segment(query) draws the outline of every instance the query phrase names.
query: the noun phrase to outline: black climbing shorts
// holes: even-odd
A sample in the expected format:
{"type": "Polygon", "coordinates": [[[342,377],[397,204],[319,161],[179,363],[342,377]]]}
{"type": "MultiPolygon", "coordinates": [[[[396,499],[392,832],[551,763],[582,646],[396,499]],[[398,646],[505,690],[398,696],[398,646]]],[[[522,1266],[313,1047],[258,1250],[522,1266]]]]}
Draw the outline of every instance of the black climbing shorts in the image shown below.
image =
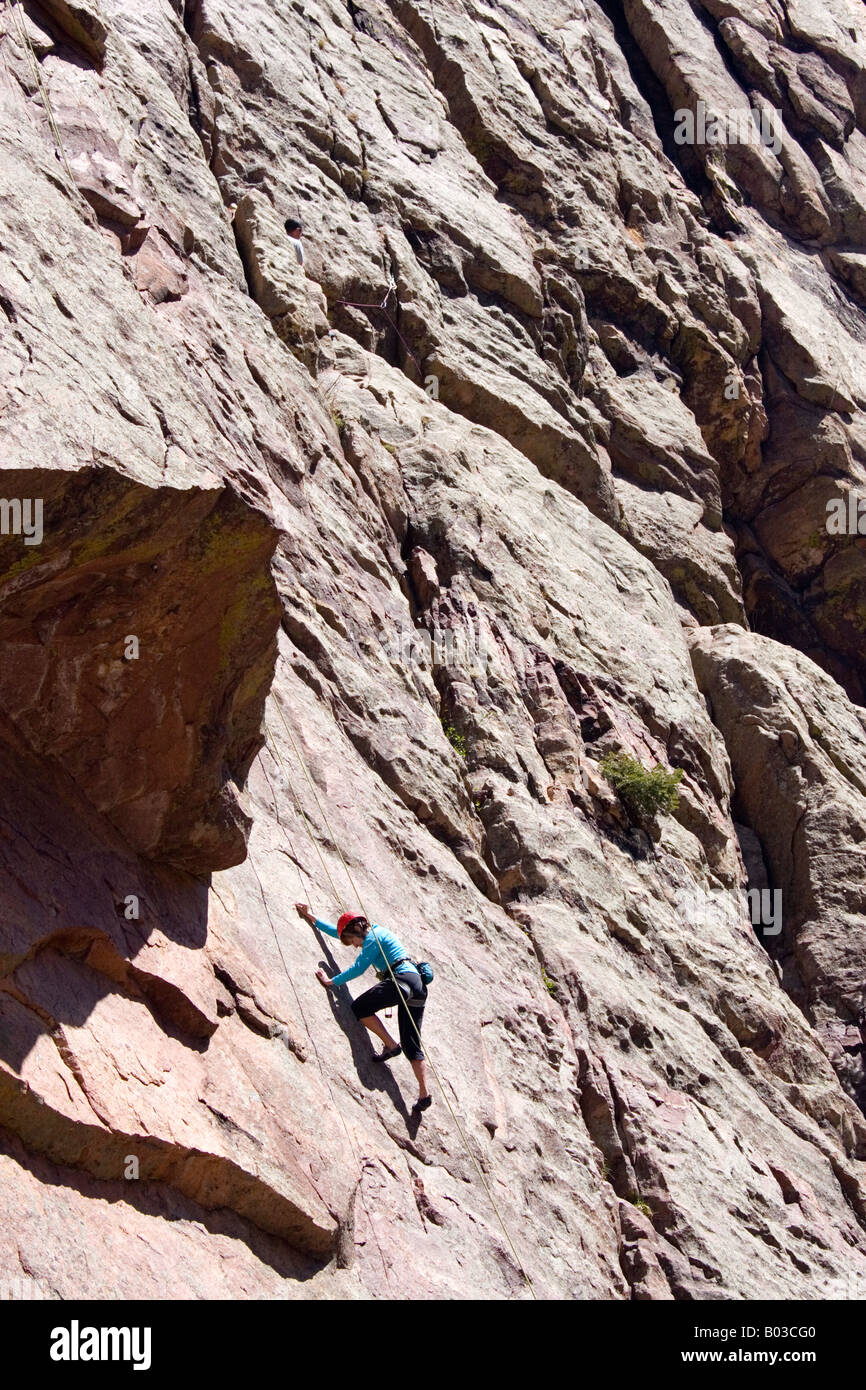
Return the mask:
{"type": "Polygon", "coordinates": [[[419,1042],[427,993],[427,989],[417,972],[400,970],[395,977],[404,984],[405,989],[399,989],[390,977],[367,991],[354,1000],[352,1006],[355,1015],[359,1020],[370,1016],[387,1007],[398,1006],[399,1037],[403,1053],[409,1061],[423,1061],[425,1057],[419,1042]]]}

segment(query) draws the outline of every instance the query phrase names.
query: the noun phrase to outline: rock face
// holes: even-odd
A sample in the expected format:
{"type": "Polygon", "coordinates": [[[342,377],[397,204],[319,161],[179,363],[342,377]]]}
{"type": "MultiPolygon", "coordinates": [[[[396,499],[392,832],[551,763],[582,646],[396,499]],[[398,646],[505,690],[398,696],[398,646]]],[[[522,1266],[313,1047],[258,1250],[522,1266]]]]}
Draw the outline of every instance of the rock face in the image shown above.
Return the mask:
{"type": "Polygon", "coordinates": [[[0,707],[32,751],[48,762],[60,764],[139,853],[201,873],[235,864],[245,856],[245,825],[231,787],[241,783],[261,744],[258,727],[272,671],[280,606],[267,566],[278,538],[267,520],[227,492],[142,487],[108,469],[7,471],[2,481],[15,498],[40,499],[42,540],[23,554],[19,535],[1,537],[0,637],[5,655],[0,682],[0,707]]]}
{"type": "Polygon", "coordinates": [[[0,20],[0,478],[0,1279],[31,1279],[47,1297],[399,1298],[410,1266],[415,1298],[528,1297],[617,1299],[850,1298],[866,1296],[865,901],[864,545],[857,500],[865,491],[866,72],[860,9],[844,0],[761,6],[663,0],[491,7],[464,0],[273,5],[261,0],[87,0],[8,7],[0,20]],[[434,1107],[419,1118],[405,1061],[379,1068],[343,992],[321,991],[316,965],[345,968],[348,953],[299,922],[291,907],[301,897],[327,918],[359,902],[436,968],[424,1030],[436,1072],[434,1107]],[[599,765],[614,749],[683,773],[677,812],[635,822],[599,765]],[[750,920],[745,889],[782,897],[779,920],[750,920]],[[302,221],[302,259],[283,226],[302,221]],[[847,530],[827,525],[841,498],[847,530]]]}
{"type": "Polygon", "coordinates": [[[833,680],[800,654],[731,626],[697,632],[691,649],[699,686],[709,698],[712,716],[728,747],[736,789],[735,806],[739,819],[755,829],[772,889],[782,894],[783,930],[773,944],[774,954],[783,966],[784,986],[811,1020],[853,1097],[866,1109],[861,1026],[864,997],[863,959],[866,952],[866,879],[863,845],[866,840],[866,718],[862,709],[851,704],[833,680]]]}

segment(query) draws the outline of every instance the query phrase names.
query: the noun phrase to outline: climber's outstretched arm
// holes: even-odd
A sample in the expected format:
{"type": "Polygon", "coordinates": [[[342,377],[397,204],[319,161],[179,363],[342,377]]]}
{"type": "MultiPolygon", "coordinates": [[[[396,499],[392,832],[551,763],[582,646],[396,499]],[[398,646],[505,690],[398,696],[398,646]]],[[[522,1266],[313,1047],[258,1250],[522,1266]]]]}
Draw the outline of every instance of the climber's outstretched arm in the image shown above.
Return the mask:
{"type": "MultiPolygon", "coordinates": [[[[315,917],[306,903],[296,903],[295,906],[299,916],[311,925],[338,939],[339,935],[337,928],[315,917]]],[[[330,989],[333,981],[320,968],[316,972],[316,978],[323,987],[330,989]]]]}
{"type": "Polygon", "coordinates": [[[339,940],[339,933],[336,927],[314,916],[307,904],[301,903],[296,903],[295,906],[300,917],[314,927],[339,940]]]}

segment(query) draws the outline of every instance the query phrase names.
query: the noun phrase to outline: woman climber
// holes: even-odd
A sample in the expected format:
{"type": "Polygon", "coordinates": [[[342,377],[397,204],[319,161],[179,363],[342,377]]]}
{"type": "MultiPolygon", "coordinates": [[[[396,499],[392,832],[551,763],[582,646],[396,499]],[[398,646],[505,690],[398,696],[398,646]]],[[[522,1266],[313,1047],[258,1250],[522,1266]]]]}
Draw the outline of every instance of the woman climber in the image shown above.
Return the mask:
{"type": "Polygon", "coordinates": [[[361,953],[354,965],[330,979],[321,968],[315,975],[324,988],[333,989],[360,975],[372,966],[377,968],[381,981],[352,1002],[353,1012],[369,1031],[382,1041],[385,1050],[375,1058],[380,1062],[390,1061],[402,1051],[410,1062],[419,1087],[419,1096],[413,1109],[422,1112],[433,1103],[427,1087],[425,1056],[420,1045],[420,1035],[427,992],[426,984],[404,947],[392,933],[368,921],[360,913],[344,912],[335,927],[314,916],[306,904],[296,903],[296,910],[304,921],[361,953]],[[400,1043],[396,1042],[376,1016],[378,1010],[398,1005],[400,1043]]]}

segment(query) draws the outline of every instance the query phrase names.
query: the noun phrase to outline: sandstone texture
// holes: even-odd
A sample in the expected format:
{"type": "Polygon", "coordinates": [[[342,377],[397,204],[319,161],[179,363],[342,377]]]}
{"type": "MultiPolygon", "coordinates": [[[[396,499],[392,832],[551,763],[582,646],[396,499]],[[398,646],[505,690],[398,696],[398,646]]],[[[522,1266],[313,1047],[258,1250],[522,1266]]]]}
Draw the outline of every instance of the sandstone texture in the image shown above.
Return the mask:
{"type": "Polygon", "coordinates": [[[529,1299],[538,1299],[733,1300],[866,1298],[866,660],[866,37],[855,0],[596,0],[488,6],[475,0],[137,0],[27,1],[0,17],[0,1281],[26,1280],[48,1298],[529,1299]],[[348,951],[298,921],[297,899],[331,920],[357,901],[435,968],[424,1032],[436,1073],[433,1108],[418,1116],[408,1064],[380,1067],[343,991],[324,993],[313,972],[346,968],[348,951]],[[683,773],[676,812],[636,819],[599,766],[615,750],[683,773]],[[774,138],[679,144],[679,112],[743,124],[763,116],[774,138]],[[779,932],[749,920],[748,889],[782,895],[779,932]],[[12,501],[43,503],[40,541],[16,529],[12,501]],[[842,498],[854,529],[828,529],[828,502],[842,498]],[[302,261],[283,225],[303,221],[302,261]]]}

